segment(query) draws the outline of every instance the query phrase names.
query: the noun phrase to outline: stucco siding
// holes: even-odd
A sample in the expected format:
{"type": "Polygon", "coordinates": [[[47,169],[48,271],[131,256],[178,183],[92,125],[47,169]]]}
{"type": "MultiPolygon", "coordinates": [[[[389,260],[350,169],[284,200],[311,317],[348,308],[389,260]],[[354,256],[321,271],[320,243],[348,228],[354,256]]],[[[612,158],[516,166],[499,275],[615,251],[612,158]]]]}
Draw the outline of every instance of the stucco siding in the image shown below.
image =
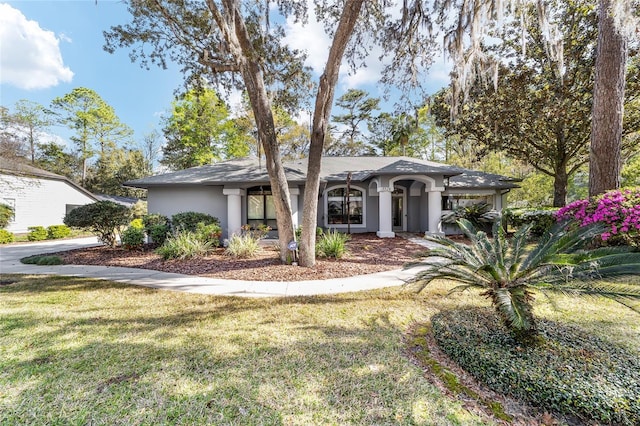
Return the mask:
{"type": "Polygon", "coordinates": [[[27,177],[19,177],[11,175],[0,175],[0,202],[14,206],[15,210],[15,220],[10,223],[6,229],[11,232],[18,233],[28,232],[28,226],[48,226],[62,224],[66,213],[67,205],[83,205],[95,202],[91,197],[75,188],[70,184],[64,181],[27,177]]]}
{"type": "MultiPolygon", "coordinates": [[[[170,217],[178,213],[189,211],[205,213],[217,217],[223,230],[227,228],[227,202],[226,197],[222,192],[222,186],[181,186],[179,187],[152,187],[148,189],[148,209],[149,213],[158,213],[170,217]]],[[[244,210],[242,214],[246,217],[244,210]]]]}

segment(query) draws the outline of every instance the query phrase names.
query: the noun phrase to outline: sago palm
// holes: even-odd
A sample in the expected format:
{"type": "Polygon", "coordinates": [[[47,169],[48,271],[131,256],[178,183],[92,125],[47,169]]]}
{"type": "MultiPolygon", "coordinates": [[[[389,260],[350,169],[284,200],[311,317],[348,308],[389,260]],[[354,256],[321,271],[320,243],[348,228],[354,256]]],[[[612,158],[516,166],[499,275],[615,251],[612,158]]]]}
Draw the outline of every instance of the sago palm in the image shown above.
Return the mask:
{"type": "Polygon", "coordinates": [[[562,224],[558,224],[545,234],[533,248],[527,248],[530,226],[521,228],[511,239],[507,238],[499,221],[493,225],[493,238],[489,238],[485,232],[477,231],[469,221],[464,219],[457,222],[470,241],[469,245],[453,241],[444,237],[435,236],[426,238],[440,245],[427,253],[427,257],[437,257],[437,261],[412,263],[406,267],[421,265],[423,269],[408,283],[421,292],[434,279],[447,279],[459,283],[450,292],[462,291],[472,288],[482,289],[481,295],[490,299],[505,325],[518,336],[524,338],[535,334],[535,323],[532,312],[535,289],[545,293],[557,292],[578,295],[602,296],[613,299],[630,307],[629,301],[640,300],[640,285],[611,283],[602,280],[618,276],[640,274],[640,253],[625,247],[609,247],[584,250],[585,245],[603,231],[599,226],[594,226],[568,230],[562,224]]]}

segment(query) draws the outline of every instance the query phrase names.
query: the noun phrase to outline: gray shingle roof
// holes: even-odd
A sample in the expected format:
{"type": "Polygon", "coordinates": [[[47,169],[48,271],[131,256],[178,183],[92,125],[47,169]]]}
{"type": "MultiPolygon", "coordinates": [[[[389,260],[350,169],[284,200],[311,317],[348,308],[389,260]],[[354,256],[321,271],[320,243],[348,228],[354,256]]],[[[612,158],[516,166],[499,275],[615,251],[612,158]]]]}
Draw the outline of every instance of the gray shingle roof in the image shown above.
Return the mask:
{"type": "MultiPolygon", "coordinates": [[[[507,183],[504,176],[486,174],[439,163],[407,157],[323,157],[320,179],[327,182],[338,181],[345,181],[348,173],[351,172],[353,181],[363,181],[372,177],[382,175],[443,175],[450,178],[457,186],[466,184],[491,185],[482,187],[507,188],[516,186],[500,186],[507,183]],[[454,181],[458,174],[464,177],[454,181]]],[[[269,182],[266,166],[253,157],[227,161],[149,177],[126,182],[124,185],[143,188],[161,185],[207,185],[265,183],[269,182]]],[[[292,183],[301,183],[306,180],[307,158],[284,163],[288,181],[292,183]]]]}

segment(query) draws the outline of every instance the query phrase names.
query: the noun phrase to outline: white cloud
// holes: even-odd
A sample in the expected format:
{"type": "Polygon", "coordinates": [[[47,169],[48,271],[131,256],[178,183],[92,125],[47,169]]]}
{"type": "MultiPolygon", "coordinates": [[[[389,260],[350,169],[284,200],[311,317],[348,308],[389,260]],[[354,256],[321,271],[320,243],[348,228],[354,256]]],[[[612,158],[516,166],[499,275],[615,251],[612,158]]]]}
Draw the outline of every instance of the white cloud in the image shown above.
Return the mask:
{"type": "MultiPolygon", "coordinates": [[[[12,84],[22,89],[41,89],[51,87],[63,82],[71,82],[74,73],[64,65],[59,46],[60,39],[52,32],[42,29],[36,21],[29,20],[18,10],[7,4],[0,4],[0,54],[0,83],[12,84]]],[[[69,40],[63,36],[62,40],[69,40]]]]}
{"type": "Polygon", "coordinates": [[[310,66],[318,75],[324,70],[331,42],[324,30],[323,23],[317,21],[313,7],[309,7],[309,12],[308,23],[304,25],[300,22],[294,22],[293,16],[287,19],[287,35],[283,41],[292,48],[307,52],[307,56],[306,65],[310,66]]]}

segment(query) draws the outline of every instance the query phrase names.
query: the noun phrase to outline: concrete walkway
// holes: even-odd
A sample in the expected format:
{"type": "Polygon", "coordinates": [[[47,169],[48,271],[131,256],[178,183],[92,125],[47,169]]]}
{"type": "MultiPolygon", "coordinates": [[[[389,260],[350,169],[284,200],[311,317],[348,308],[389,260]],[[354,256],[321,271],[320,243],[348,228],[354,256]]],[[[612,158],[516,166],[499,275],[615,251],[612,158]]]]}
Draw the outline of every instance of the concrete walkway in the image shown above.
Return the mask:
{"type": "Polygon", "coordinates": [[[234,296],[259,297],[303,296],[341,293],[375,289],[401,285],[416,273],[417,268],[410,271],[395,270],[346,278],[291,282],[228,280],[193,276],[142,269],[104,266],[61,265],[49,266],[27,265],[20,263],[21,258],[32,255],[50,253],[78,248],[100,245],[95,237],[87,238],[8,245],[0,246],[0,276],[4,274],[22,274],[57,275],[105,279],[118,282],[161,289],[203,294],[234,296]]]}

